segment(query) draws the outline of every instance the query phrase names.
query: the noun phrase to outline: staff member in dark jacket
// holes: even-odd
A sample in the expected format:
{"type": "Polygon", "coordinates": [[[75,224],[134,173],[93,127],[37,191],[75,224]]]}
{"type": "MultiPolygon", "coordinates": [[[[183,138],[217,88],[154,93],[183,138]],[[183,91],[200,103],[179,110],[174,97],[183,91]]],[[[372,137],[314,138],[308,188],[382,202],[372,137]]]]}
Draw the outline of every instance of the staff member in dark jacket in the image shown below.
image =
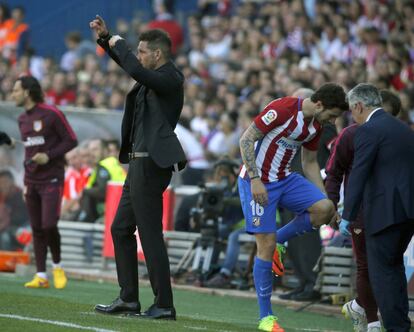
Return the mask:
{"type": "Polygon", "coordinates": [[[170,279],[169,262],[163,238],[162,227],[162,194],[169,184],[173,170],[182,169],[185,165],[185,155],[174,131],[182,109],[184,93],[183,89],[184,77],[170,59],[171,42],[167,34],[159,30],[150,30],[141,34],[136,56],[131,52],[123,38],[110,35],[102,18],[97,16],[89,25],[99,35],[98,44],[137,82],[127,95],[122,126],[122,141],[119,159],[123,163],[129,162],[129,168],[118,209],[111,229],[114,245],[118,279],[121,289],[119,297],[109,305],[96,305],[95,310],[101,313],[139,313],[141,308],[138,293],[137,248],[134,233],[137,227],[145,256],[154,297],[154,303],[140,317],[174,319],[176,315],[174,307],[170,279]]]}
{"type": "MultiPolygon", "coordinates": [[[[344,304],[342,311],[346,317],[351,318],[355,331],[381,331],[381,325],[377,313],[378,309],[369,280],[364,226],[361,208],[355,221],[353,221],[350,228],[357,267],[357,276],[356,280],[357,296],[356,298],[344,304]]],[[[341,131],[338,137],[335,141],[326,169],[327,175],[325,186],[328,197],[333,201],[336,207],[340,199],[340,190],[342,182],[344,182],[344,191],[346,196],[347,189],[347,185],[352,166],[354,155],[354,137],[359,124],[352,124],[341,131]]],[[[385,111],[395,116],[400,112],[401,106],[401,102],[398,96],[387,90],[381,90],[382,106],[385,111]]]]}
{"type": "Polygon", "coordinates": [[[25,147],[25,157],[24,161],[25,169],[24,180],[25,188],[24,193],[33,232],[34,247],[37,272],[33,280],[24,285],[29,288],[48,288],[49,284],[46,272],[46,264],[47,248],[49,247],[52,255],[54,284],[55,288],[65,288],[67,279],[60,263],[61,259],[60,236],[57,225],[60,214],[60,210],[64,179],[64,155],[78,144],[76,136],[63,113],[55,107],[43,104],[43,93],[39,83],[34,77],[24,76],[17,79],[12,91],[12,97],[17,106],[22,106],[26,110],[17,118],[22,141],[25,147]]]}
{"type": "Polygon", "coordinates": [[[369,277],[374,295],[381,313],[385,329],[389,331],[409,331],[411,324],[408,315],[408,308],[407,285],[403,260],[403,255],[409,243],[414,232],[414,134],[409,127],[386,112],[382,109],[380,92],[372,84],[359,84],[348,93],[348,99],[354,120],[360,125],[356,131],[354,139],[354,159],[345,197],[344,210],[339,227],[342,233],[350,234],[349,229],[357,218],[363,197],[364,220],[369,277]]]}

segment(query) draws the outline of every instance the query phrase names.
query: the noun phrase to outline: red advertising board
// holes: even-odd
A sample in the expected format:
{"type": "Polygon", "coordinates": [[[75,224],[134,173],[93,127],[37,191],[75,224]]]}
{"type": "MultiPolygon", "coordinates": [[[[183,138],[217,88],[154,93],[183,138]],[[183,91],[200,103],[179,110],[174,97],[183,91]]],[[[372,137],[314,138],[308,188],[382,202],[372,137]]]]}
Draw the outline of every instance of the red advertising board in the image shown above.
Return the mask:
{"type": "MultiPolygon", "coordinates": [[[[109,182],[107,188],[105,206],[105,224],[103,248],[102,256],[106,258],[114,258],[114,248],[111,233],[111,226],[114,219],[119,202],[121,198],[123,183],[109,182]]],[[[175,199],[174,191],[169,186],[164,193],[163,198],[163,230],[173,230],[173,218],[175,199]]],[[[136,233],[137,241],[137,255],[139,260],[143,261],[145,260],[144,255],[137,231],[136,233]]]]}

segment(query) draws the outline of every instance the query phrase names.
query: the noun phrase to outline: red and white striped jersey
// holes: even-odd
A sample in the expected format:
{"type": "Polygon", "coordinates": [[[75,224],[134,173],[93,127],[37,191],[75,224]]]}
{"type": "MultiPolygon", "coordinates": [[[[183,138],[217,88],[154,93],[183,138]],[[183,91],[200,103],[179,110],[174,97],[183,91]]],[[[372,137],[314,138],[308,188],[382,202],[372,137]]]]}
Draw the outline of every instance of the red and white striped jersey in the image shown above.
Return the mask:
{"type": "MultiPolygon", "coordinates": [[[[304,119],[303,111],[301,111],[303,100],[298,98],[290,97],[283,97],[275,100],[268,104],[260,114],[255,118],[254,123],[265,135],[262,139],[255,143],[256,164],[262,181],[266,183],[280,180],[291,174],[290,164],[298,150],[302,145],[307,149],[315,151],[318,149],[318,145],[322,129],[322,127],[314,118],[310,121],[304,119]]],[[[246,168],[243,164],[240,174],[241,177],[248,177],[246,168]]]]}

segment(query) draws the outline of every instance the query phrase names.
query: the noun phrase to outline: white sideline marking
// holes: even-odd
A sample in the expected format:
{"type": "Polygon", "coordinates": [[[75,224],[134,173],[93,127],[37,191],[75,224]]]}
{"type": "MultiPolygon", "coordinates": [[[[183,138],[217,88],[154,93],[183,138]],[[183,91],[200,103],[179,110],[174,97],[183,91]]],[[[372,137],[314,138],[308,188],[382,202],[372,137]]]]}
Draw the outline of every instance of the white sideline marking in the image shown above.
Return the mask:
{"type": "Polygon", "coordinates": [[[38,318],[26,317],[18,315],[4,314],[0,314],[0,318],[10,318],[20,320],[30,321],[49,324],[54,325],[73,328],[83,330],[89,330],[99,332],[115,332],[117,331],[93,327],[83,326],[71,323],[64,322],[51,320],[40,319],[38,318]]]}

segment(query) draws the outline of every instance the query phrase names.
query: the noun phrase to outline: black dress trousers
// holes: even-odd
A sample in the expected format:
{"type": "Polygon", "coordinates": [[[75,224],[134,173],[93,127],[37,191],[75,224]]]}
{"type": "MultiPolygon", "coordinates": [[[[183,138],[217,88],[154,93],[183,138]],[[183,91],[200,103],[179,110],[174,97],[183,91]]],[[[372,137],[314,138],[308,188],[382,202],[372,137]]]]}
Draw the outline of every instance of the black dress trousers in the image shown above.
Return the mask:
{"type": "Polygon", "coordinates": [[[171,180],[172,170],[158,167],[150,157],[131,159],[127,176],[118,208],[111,230],[114,245],[118,279],[121,288],[120,296],[123,301],[130,302],[139,302],[138,287],[137,246],[134,233],[137,227],[145,257],[152,289],[155,297],[154,303],[163,308],[173,307],[173,300],[171,287],[169,261],[163,237],[162,227],[163,203],[162,197],[171,180]]]}
{"type": "Polygon", "coordinates": [[[378,305],[386,331],[393,332],[409,332],[411,325],[408,315],[409,311],[408,301],[407,286],[403,256],[409,244],[414,233],[414,220],[406,222],[399,224],[395,224],[385,229],[378,233],[371,235],[366,234],[366,243],[368,263],[369,276],[374,295],[378,305]]]}

